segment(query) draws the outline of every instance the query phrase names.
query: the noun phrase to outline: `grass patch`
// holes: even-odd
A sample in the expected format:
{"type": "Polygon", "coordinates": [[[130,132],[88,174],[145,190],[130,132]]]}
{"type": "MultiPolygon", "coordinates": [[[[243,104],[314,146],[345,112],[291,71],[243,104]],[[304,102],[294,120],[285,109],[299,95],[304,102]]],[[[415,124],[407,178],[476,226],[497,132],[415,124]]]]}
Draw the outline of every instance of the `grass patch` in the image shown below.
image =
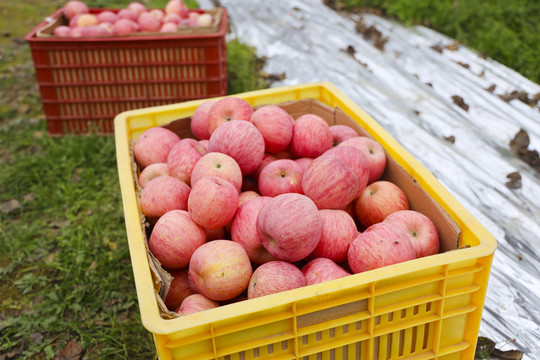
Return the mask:
{"type": "Polygon", "coordinates": [[[371,7],[381,9],[386,15],[394,17],[409,25],[416,24],[424,25],[453,38],[487,56],[515,70],[536,83],[540,83],[540,24],[540,1],[516,0],[512,1],[496,0],[487,1],[479,0],[458,1],[450,0],[328,0],[335,5],[349,7],[371,7]]]}
{"type": "MultiPolygon", "coordinates": [[[[24,1],[0,5],[0,12],[4,13],[0,24],[8,35],[0,39],[0,249],[0,358],[52,359],[63,350],[80,351],[85,359],[156,359],[152,335],[142,326],[128,248],[116,162],[114,137],[93,134],[52,138],[48,135],[29,47],[21,38],[32,28],[65,2],[24,1]]],[[[228,45],[229,59],[229,83],[231,91],[240,92],[266,87],[258,71],[262,65],[250,48],[235,39],[228,45]]],[[[90,7],[124,7],[129,1],[87,1],[90,7]]],[[[145,1],[146,6],[163,7],[163,2],[145,1]]],[[[197,7],[196,2],[189,1],[189,7],[197,7]]]]}

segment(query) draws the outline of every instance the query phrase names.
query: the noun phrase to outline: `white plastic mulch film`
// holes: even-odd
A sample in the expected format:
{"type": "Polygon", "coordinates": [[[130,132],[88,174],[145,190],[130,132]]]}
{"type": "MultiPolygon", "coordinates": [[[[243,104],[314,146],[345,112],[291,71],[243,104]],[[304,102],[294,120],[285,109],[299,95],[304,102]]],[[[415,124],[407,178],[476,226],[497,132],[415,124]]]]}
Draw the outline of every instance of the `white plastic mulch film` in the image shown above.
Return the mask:
{"type": "MultiPolygon", "coordinates": [[[[517,349],[524,352],[523,359],[540,359],[540,250],[540,166],[535,170],[530,164],[540,150],[540,110],[538,102],[531,101],[534,95],[540,93],[540,86],[495,61],[483,57],[449,38],[423,27],[405,27],[393,21],[370,14],[339,14],[328,7],[320,0],[248,0],[220,0],[219,5],[227,8],[232,27],[229,37],[237,37],[243,42],[255,47],[258,55],[266,57],[265,72],[284,76],[271,86],[293,85],[321,81],[330,81],[374,118],[414,156],[421,161],[460,202],[497,238],[498,246],[494,258],[479,335],[495,341],[499,350],[517,349]],[[520,150],[524,158],[520,159],[512,148],[520,150]]],[[[204,9],[216,6],[215,1],[203,0],[198,2],[204,9]]]]}

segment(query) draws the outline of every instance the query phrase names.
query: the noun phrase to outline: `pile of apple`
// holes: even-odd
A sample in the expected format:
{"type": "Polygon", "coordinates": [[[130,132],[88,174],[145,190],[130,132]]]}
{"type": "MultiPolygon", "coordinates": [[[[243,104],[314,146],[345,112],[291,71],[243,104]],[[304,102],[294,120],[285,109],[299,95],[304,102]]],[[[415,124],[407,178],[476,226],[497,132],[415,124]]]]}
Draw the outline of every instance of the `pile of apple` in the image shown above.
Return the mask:
{"type": "Polygon", "coordinates": [[[280,107],[273,105],[261,106],[255,110],[243,99],[233,96],[201,103],[193,114],[190,125],[195,138],[180,138],[177,134],[163,127],[154,127],[145,131],[135,142],[132,152],[140,170],[138,179],[141,210],[151,225],[148,247],[150,252],[173,277],[170,290],[164,300],[169,309],[183,315],[241,300],[250,299],[326,281],[437,253],[440,249],[437,228],[427,216],[409,209],[409,202],[404,192],[393,183],[380,179],[386,167],[386,153],[380,144],[371,138],[359,135],[353,128],[345,125],[330,125],[316,114],[304,114],[295,119],[280,107]]]}
{"type": "Polygon", "coordinates": [[[83,1],[73,0],[67,2],[63,9],[64,16],[69,21],[69,25],[62,25],[54,28],[54,35],[61,37],[104,36],[125,35],[140,32],[150,32],[173,33],[177,31],[179,27],[204,27],[211,26],[213,22],[213,17],[210,13],[197,10],[189,10],[182,0],[169,0],[164,9],[147,9],[145,5],[139,2],[131,2],[128,6],[117,11],[109,10],[102,11],[97,14],[91,14],[87,5],[83,1]]]}

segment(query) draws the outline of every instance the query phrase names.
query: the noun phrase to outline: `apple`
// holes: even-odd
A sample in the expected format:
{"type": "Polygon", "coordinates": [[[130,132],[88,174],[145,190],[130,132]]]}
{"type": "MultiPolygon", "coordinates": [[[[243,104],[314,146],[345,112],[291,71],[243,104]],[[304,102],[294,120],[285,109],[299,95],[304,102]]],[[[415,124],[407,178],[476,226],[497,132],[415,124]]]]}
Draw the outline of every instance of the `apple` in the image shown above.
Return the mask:
{"type": "Polygon", "coordinates": [[[278,153],[287,149],[291,141],[293,134],[293,128],[294,120],[291,115],[281,108],[275,105],[266,105],[255,110],[250,120],[257,128],[261,133],[265,142],[265,151],[269,153],[278,153]]]}
{"type": "Polygon", "coordinates": [[[86,13],[88,14],[83,14],[79,16],[77,22],[77,26],[87,27],[88,26],[97,25],[99,22],[96,16],[97,15],[86,13]]]}
{"type": "Polygon", "coordinates": [[[84,2],[75,0],[71,0],[66,3],[63,9],[64,16],[69,20],[70,20],[76,16],[76,15],[85,14],[89,13],[89,9],[88,7],[84,2]]]}
{"type": "Polygon", "coordinates": [[[347,165],[337,158],[333,156],[325,155],[314,159],[310,167],[304,173],[302,180],[302,187],[304,194],[310,198],[316,204],[319,209],[338,209],[343,208],[357,196],[358,190],[358,180],[355,174],[347,165]]]}
{"type": "Polygon", "coordinates": [[[182,15],[182,17],[186,17],[187,15],[188,9],[184,2],[181,0],[169,0],[165,7],[165,12],[168,14],[175,14],[182,15]]]}
{"type": "Polygon", "coordinates": [[[353,146],[358,148],[365,154],[369,169],[370,176],[369,174],[368,184],[380,179],[386,167],[386,154],[383,147],[375,140],[368,137],[360,136],[348,139],[339,144],[338,146],[353,146]]]}
{"type": "MultiPolygon", "coordinates": [[[[222,152],[234,158],[240,167],[243,175],[247,175],[255,171],[261,162],[264,156],[264,139],[258,130],[251,122],[242,120],[230,120],[220,126],[215,131],[211,133],[208,146],[208,151],[213,152],[222,152]]],[[[210,112],[220,102],[218,101],[211,109],[210,112]]]]}
{"type": "Polygon", "coordinates": [[[137,16],[146,11],[147,9],[145,5],[140,2],[130,2],[132,3],[128,4],[127,9],[131,11],[137,16]]]}
{"type": "Polygon", "coordinates": [[[383,221],[383,223],[391,223],[396,225],[406,232],[408,234],[413,246],[415,249],[417,258],[437,254],[439,251],[440,242],[436,226],[429,217],[417,211],[411,210],[400,210],[388,215],[383,221]]]}
{"type": "Polygon", "coordinates": [[[187,210],[188,206],[188,198],[191,190],[189,186],[177,178],[165,175],[157,177],[149,181],[141,192],[140,203],[141,211],[151,223],[155,223],[157,219],[167,212],[173,210],[187,210]]]}
{"type": "Polygon", "coordinates": [[[181,269],[172,269],[168,271],[172,278],[169,289],[164,299],[165,304],[169,310],[174,311],[179,307],[184,299],[194,293],[189,286],[188,277],[188,268],[186,267],[181,269]]]}
{"type": "Polygon", "coordinates": [[[210,109],[215,103],[215,101],[208,100],[200,104],[195,110],[192,116],[190,126],[191,130],[196,137],[201,140],[210,139],[210,134],[208,130],[208,113],[210,109]]]}
{"type": "Polygon", "coordinates": [[[357,229],[353,218],[343,210],[324,209],[319,211],[322,222],[322,233],[318,245],[308,257],[312,259],[322,257],[330,259],[337,263],[341,263],[347,261],[347,253],[350,245],[355,239],[357,235],[357,229]]]}
{"type": "MultiPolygon", "coordinates": [[[[177,25],[181,22],[182,19],[181,16],[175,13],[170,13],[166,15],[165,16],[163,19],[163,23],[173,23],[177,25]]],[[[207,131],[207,130],[208,129],[204,130],[207,131]]]]}
{"type": "Polygon", "coordinates": [[[261,195],[265,196],[274,197],[281,194],[288,193],[303,193],[302,188],[302,181],[303,169],[294,160],[286,159],[280,159],[271,162],[263,168],[258,177],[258,187],[261,195]]]}
{"type": "Polygon", "coordinates": [[[178,26],[176,23],[172,22],[164,22],[160,29],[159,28],[159,32],[164,33],[173,33],[177,31],[178,27],[178,26]]]}
{"type": "Polygon", "coordinates": [[[105,10],[95,15],[99,23],[104,23],[104,22],[108,23],[113,24],[118,20],[118,15],[112,11],[108,10],[105,10]]]}
{"type": "Polygon", "coordinates": [[[167,163],[167,158],[171,149],[176,143],[180,141],[180,137],[172,131],[162,127],[153,127],[144,131],[136,140],[133,149],[135,160],[141,169],[143,169],[147,166],[153,163],[167,163]]]}
{"type": "Polygon", "coordinates": [[[216,301],[212,300],[201,294],[191,294],[183,300],[181,304],[175,312],[180,315],[183,316],[196,313],[207,310],[219,307],[221,305],[216,301]]]}
{"type": "Polygon", "coordinates": [[[120,9],[117,13],[119,19],[127,19],[136,22],[138,18],[139,15],[143,13],[139,13],[139,14],[132,10],[128,8],[122,8],[124,9],[120,9]]]}
{"type": "Polygon", "coordinates": [[[216,101],[214,105],[208,110],[208,131],[210,135],[221,125],[232,120],[240,120],[249,121],[253,113],[252,107],[243,99],[236,97],[226,97],[216,101]]]}
{"type": "Polygon", "coordinates": [[[314,159],[309,157],[300,157],[302,158],[297,158],[293,160],[302,168],[304,174],[309,167],[312,163],[314,159]]]}
{"type": "Polygon", "coordinates": [[[290,150],[295,157],[317,157],[332,147],[333,143],[332,136],[329,126],[324,119],[317,115],[313,114],[304,114],[297,118],[293,126],[293,135],[290,144],[290,150]]]}
{"type": "Polygon", "coordinates": [[[213,21],[213,18],[211,14],[207,13],[203,13],[198,16],[196,20],[197,26],[203,27],[207,27],[212,25],[213,21]]]}
{"type": "Polygon", "coordinates": [[[71,37],[82,37],[83,35],[83,33],[84,27],[78,26],[72,27],[69,35],[71,37]]]}
{"type": "Polygon", "coordinates": [[[334,147],[338,145],[349,138],[358,137],[359,135],[352,127],[345,125],[339,124],[335,124],[337,125],[331,125],[330,128],[333,140],[333,145],[334,147]]]}
{"type": "Polygon", "coordinates": [[[322,257],[318,257],[310,261],[303,266],[301,270],[303,274],[306,281],[306,285],[311,285],[333,280],[336,279],[351,275],[350,273],[330,259],[322,257]]]}
{"type": "Polygon", "coordinates": [[[165,18],[165,14],[164,10],[158,9],[152,9],[148,11],[152,16],[161,22],[163,22],[164,16],[165,18]]]}
{"type": "Polygon", "coordinates": [[[328,155],[336,157],[349,167],[353,172],[356,176],[358,180],[358,191],[355,197],[359,196],[362,191],[364,190],[368,183],[369,175],[369,168],[366,157],[362,151],[357,148],[350,146],[342,146],[338,147],[334,147],[326,151],[323,155],[328,155]]]}
{"type": "Polygon", "coordinates": [[[68,37],[70,36],[71,28],[68,26],[62,25],[55,28],[53,33],[55,36],[64,37],[68,37]]]}
{"type": "Polygon", "coordinates": [[[208,151],[197,140],[189,138],[185,138],[178,142],[171,148],[166,161],[168,165],[170,175],[178,178],[188,184],[190,184],[192,172],[196,164],[208,151]]]}
{"type": "Polygon", "coordinates": [[[148,243],[149,250],[160,262],[165,267],[171,269],[179,269],[187,266],[194,251],[200,246],[206,242],[206,237],[204,229],[193,221],[187,211],[183,210],[171,210],[160,217],[155,224],[150,236],[148,243]]]}
{"type": "Polygon", "coordinates": [[[225,226],[233,217],[238,207],[239,192],[229,181],[213,176],[208,176],[198,180],[196,184],[192,187],[187,203],[188,210],[193,220],[202,227],[209,229],[216,229],[225,226]]]}
{"type": "MultiPolygon", "coordinates": [[[[124,18],[119,18],[113,25],[113,34],[116,35],[124,35],[136,32],[137,30],[135,23],[131,20],[124,18]]],[[[178,141],[180,140],[179,138],[178,141]]]]}
{"type": "Polygon", "coordinates": [[[257,218],[259,213],[262,208],[271,198],[266,196],[260,196],[255,198],[251,199],[240,205],[233,219],[230,233],[231,233],[231,240],[243,246],[251,261],[256,264],[262,264],[276,259],[268,252],[262,244],[258,236],[257,229],[257,218]]]}
{"type": "Polygon", "coordinates": [[[358,273],[375,269],[415,259],[416,257],[416,252],[407,234],[396,225],[389,223],[377,223],[367,228],[365,231],[358,235],[351,245],[348,252],[348,263],[353,273],[358,273]]]}
{"type": "Polygon", "coordinates": [[[142,13],[138,16],[136,21],[140,25],[141,29],[140,30],[144,32],[158,32],[161,27],[162,23],[160,19],[159,19],[150,12],[148,11],[147,11],[142,13]]]}
{"type": "Polygon", "coordinates": [[[302,287],[306,285],[306,281],[300,269],[291,263],[284,261],[271,261],[259,266],[253,273],[249,282],[248,291],[248,299],[256,298],[302,287]]]}
{"type": "Polygon", "coordinates": [[[251,199],[256,198],[261,196],[260,194],[254,191],[250,190],[246,191],[242,191],[239,195],[239,206],[240,206],[245,202],[251,199]]]}
{"type": "Polygon", "coordinates": [[[243,178],[241,170],[237,162],[230,156],[226,154],[218,152],[209,152],[202,156],[194,166],[191,175],[191,186],[192,186],[203,177],[210,176],[218,177],[228,181],[240,192],[242,184],[242,178],[243,178]]]}
{"type": "Polygon", "coordinates": [[[200,293],[213,300],[220,301],[233,299],[245,291],[249,283],[252,273],[252,267],[248,255],[242,246],[235,242],[228,240],[215,240],[204,244],[195,250],[191,258],[189,265],[188,274],[190,283],[196,292],[200,293]]]}
{"type": "Polygon", "coordinates": [[[254,171],[250,174],[254,179],[258,181],[259,176],[264,167],[270,163],[279,159],[273,154],[268,153],[264,152],[263,158],[256,170],[254,171]]]}
{"type": "Polygon", "coordinates": [[[141,188],[144,188],[149,181],[159,176],[169,175],[169,169],[167,163],[153,163],[143,169],[139,175],[138,179],[138,183],[141,188]]]}
{"type": "Polygon", "coordinates": [[[258,236],[261,242],[271,255],[280,260],[292,262],[301,260],[310,254],[316,247],[320,239],[322,231],[322,223],[318,209],[314,202],[305,195],[293,193],[285,193],[277,196],[273,198],[264,205],[260,211],[257,218],[257,230],[258,236]]]}
{"type": "Polygon", "coordinates": [[[354,207],[355,216],[360,223],[366,228],[376,223],[382,222],[387,216],[396,211],[409,209],[409,203],[405,193],[395,184],[389,181],[379,180],[368,185],[357,199],[355,200],[354,207]]]}

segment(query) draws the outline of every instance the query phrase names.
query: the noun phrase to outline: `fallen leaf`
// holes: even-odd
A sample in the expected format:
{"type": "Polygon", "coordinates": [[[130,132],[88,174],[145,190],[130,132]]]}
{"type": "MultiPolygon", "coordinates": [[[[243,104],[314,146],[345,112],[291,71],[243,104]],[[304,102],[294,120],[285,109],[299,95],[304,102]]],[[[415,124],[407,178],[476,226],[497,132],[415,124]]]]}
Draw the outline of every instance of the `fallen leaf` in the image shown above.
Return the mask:
{"type": "Polygon", "coordinates": [[[79,343],[74,340],[70,340],[64,347],[63,349],[58,352],[54,358],[54,360],[77,360],[81,358],[82,354],[82,347],[79,343]]]}
{"type": "Polygon", "coordinates": [[[14,199],[13,199],[0,203],[0,211],[5,214],[10,214],[20,210],[21,206],[18,200],[14,199]]]}
{"type": "Polygon", "coordinates": [[[522,187],[521,178],[522,178],[519,172],[515,171],[516,172],[509,173],[507,176],[508,181],[504,184],[510,189],[518,189],[522,187]]]}
{"type": "Polygon", "coordinates": [[[469,109],[469,105],[465,103],[464,99],[461,96],[455,95],[451,97],[454,103],[466,111],[470,110],[469,109]]]}

